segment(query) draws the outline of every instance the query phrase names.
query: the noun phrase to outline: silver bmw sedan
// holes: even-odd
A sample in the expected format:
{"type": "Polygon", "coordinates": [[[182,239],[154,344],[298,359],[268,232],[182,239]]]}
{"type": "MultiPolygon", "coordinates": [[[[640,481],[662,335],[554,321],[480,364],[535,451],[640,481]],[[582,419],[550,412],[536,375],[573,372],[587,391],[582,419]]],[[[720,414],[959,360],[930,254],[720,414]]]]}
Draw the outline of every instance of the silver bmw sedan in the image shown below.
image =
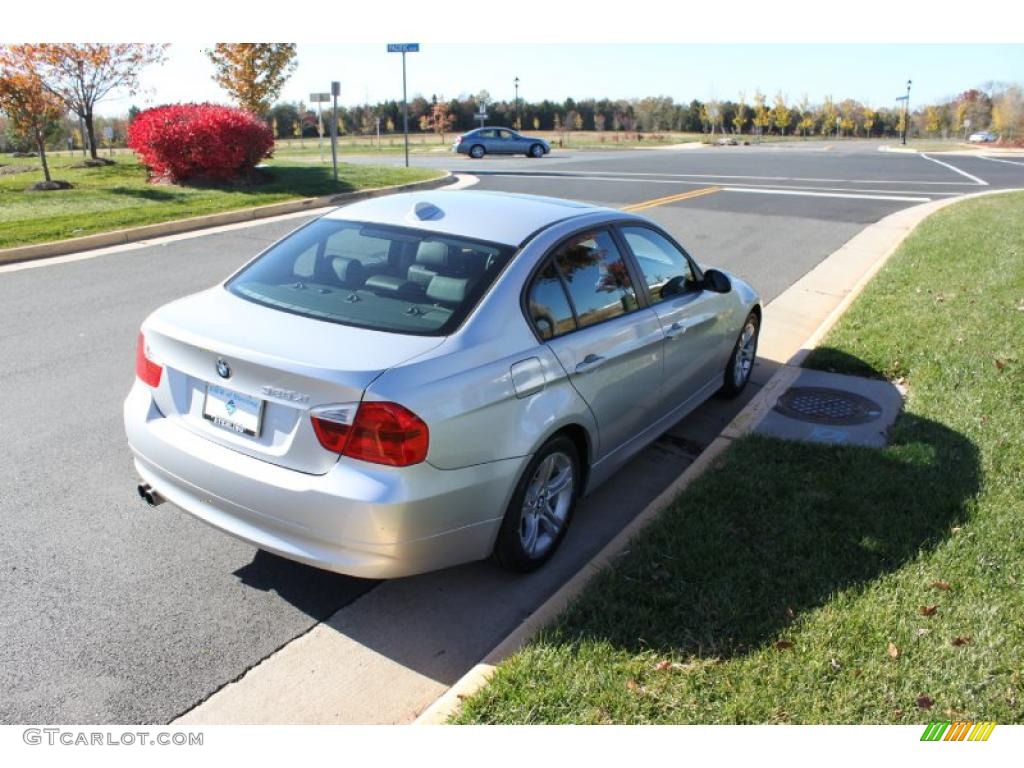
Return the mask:
{"type": "Polygon", "coordinates": [[[124,420],[143,499],[154,505],[167,501],[215,527],[280,556],[345,574],[374,578],[400,577],[487,557],[514,571],[532,571],[550,558],[565,535],[578,499],[611,477],[623,463],[715,392],[736,396],[749,381],[761,322],[760,298],[748,284],[717,269],[704,269],[668,234],[641,216],[554,198],[473,191],[435,191],[373,198],[340,208],[296,230],[259,255],[221,284],[165,305],[144,320],[137,340],[136,379],[124,405],[124,420]]]}

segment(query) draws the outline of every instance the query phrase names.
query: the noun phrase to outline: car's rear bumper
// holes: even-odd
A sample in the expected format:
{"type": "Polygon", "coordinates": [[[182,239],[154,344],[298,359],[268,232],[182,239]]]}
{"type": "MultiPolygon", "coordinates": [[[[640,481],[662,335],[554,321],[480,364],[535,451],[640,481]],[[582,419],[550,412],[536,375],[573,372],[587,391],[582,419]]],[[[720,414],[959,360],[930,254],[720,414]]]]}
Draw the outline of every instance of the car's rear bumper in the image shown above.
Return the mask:
{"type": "Polygon", "coordinates": [[[146,385],[136,382],[123,407],[126,431],[139,477],[168,501],[213,526],[258,547],[310,565],[358,577],[389,578],[415,574],[485,557],[490,553],[507,502],[525,460],[504,460],[456,470],[440,470],[427,463],[398,469],[343,458],[324,475],[310,475],[265,462],[211,442],[158,412],[146,385]]]}

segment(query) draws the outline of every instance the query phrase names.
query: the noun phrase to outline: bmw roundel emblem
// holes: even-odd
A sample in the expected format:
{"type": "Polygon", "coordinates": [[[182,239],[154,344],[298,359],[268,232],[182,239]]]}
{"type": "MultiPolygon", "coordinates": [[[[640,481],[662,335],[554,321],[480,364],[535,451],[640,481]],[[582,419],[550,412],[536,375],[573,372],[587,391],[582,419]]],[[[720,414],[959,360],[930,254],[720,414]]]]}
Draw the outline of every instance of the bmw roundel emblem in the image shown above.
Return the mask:
{"type": "Polygon", "coordinates": [[[231,369],[228,363],[222,358],[218,358],[216,365],[217,372],[219,376],[226,379],[231,376],[231,369]]]}

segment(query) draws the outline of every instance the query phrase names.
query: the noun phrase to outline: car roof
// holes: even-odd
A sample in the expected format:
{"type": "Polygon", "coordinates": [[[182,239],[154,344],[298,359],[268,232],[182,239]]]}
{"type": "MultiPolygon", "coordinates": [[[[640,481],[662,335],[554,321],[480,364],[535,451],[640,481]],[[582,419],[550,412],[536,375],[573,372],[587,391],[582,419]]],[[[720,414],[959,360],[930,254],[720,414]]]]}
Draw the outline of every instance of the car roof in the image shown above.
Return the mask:
{"type": "Polygon", "coordinates": [[[367,199],[339,208],[323,218],[348,220],[413,228],[515,246],[519,245],[531,235],[556,222],[597,212],[622,213],[613,210],[575,201],[543,196],[489,191],[440,189],[431,191],[396,194],[367,199]]]}

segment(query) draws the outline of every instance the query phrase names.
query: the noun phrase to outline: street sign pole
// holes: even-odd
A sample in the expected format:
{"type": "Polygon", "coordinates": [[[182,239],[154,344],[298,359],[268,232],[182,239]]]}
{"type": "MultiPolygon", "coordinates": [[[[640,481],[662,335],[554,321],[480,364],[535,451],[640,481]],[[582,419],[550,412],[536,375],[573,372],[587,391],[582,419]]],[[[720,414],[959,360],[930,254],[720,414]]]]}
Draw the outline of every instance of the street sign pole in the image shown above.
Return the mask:
{"type": "Polygon", "coordinates": [[[406,53],[419,52],[419,43],[389,43],[386,50],[390,53],[401,53],[402,57],[402,68],[403,100],[402,104],[403,116],[404,145],[405,159],[405,166],[409,167],[409,140],[408,117],[407,90],[406,65],[406,53]]]}
{"type": "Polygon", "coordinates": [[[333,100],[333,111],[331,129],[331,143],[333,170],[334,182],[338,183],[337,145],[337,124],[338,120],[337,113],[337,98],[340,92],[340,81],[332,81],[331,86],[331,92],[333,100]]]}
{"type": "Polygon", "coordinates": [[[405,167],[409,167],[409,145],[408,122],[408,116],[407,93],[406,88],[407,84],[406,77],[406,52],[403,48],[402,53],[402,69],[403,91],[403,119],[404,141],[404,149],[405,167]]]}

